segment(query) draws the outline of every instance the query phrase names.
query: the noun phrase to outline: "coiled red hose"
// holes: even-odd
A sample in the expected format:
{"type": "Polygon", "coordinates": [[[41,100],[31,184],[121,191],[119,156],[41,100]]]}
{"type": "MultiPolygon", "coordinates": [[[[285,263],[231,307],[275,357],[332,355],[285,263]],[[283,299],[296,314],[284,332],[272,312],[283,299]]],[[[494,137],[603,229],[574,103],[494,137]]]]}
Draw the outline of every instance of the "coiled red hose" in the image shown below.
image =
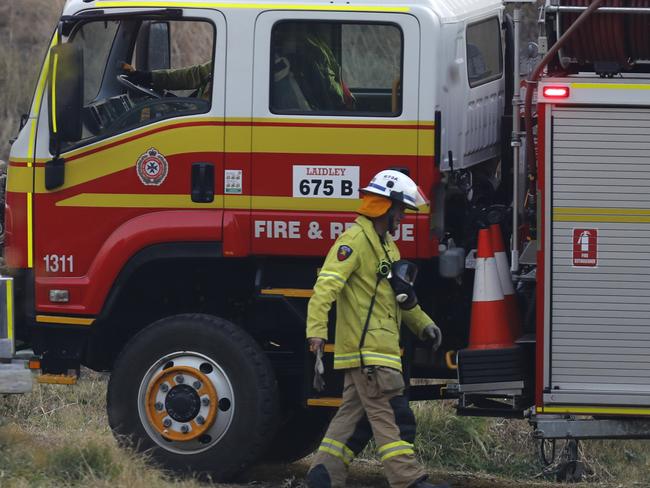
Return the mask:
{"type": "MultiPolygon", "coordinates": [[[[575,59],[579,65],[597,62],[615,62],[624,70],[630,69],[637,60],[650,60],[650,15],[625,14],[617,13],[603,13],[590,17],[576,32],[563,48],[564,55],[575,59]]],[[[604,0],[602,7],[626,7],[630,8],[641,7],[650,8],[650,0],[604,0]]],[[[571,13],[561,15],[560,29],[563,33],[575,22],[579,14],[571,13]]],[[[562,0],[561,5],[566,6],[589,6],[591,0],[562,0]]]]}

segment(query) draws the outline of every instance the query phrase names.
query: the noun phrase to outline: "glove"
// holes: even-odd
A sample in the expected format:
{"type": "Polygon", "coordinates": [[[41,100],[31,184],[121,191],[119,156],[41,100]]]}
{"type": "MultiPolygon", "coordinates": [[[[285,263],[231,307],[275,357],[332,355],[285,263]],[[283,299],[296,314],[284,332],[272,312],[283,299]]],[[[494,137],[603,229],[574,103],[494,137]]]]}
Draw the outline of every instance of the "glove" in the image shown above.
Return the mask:
{"type": "Polygon", "coordinates": [[[152,77],[152,73],[147,71],[142,71],[134,70],[126,73],[126,78],[134,84],[141,86],[151,86],[153,82],[152,77]]]}
{"type": "Polygon", "coordinates": [[[325,382],[323,378],[324,371],[324,366],[322,361],[323,349],[319,347],[316,351],[316,357],[314,369],[313,387],[316,391],[321,392],[325,389],[325,382]]]}
{"type": "Polygon", "coordinates": [[[325,341],[324,339],[316,337],[311,337],[313,338],[308,338],[309,350],[315,354],[320,350],[322,351],[325,341]]]}
{"type": "Polygon", "coordinates": [[[431,339],[433,342],[432,351],[434,352],[440,347],[442,339],[442,335],[440,330],[433,322],[425,327],[422,334],[425,339],[431,339]]]}

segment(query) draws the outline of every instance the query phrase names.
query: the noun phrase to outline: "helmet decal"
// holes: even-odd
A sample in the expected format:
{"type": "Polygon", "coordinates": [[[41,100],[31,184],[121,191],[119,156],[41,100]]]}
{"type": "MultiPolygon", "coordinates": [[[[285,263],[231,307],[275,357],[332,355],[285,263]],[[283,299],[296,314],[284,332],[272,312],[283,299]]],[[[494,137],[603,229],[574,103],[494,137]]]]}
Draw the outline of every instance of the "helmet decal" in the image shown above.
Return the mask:
{"type": "Polygon", "coordinates": [[[379,195],[404,204],[410,209],[417,211],[420,206],[425,205],[427,201],[422,191],[412,179],[407,175],[395,170],[385,170],[378,173],[374,176],[366,187],[360,190],[365,193],[379,195]]]}

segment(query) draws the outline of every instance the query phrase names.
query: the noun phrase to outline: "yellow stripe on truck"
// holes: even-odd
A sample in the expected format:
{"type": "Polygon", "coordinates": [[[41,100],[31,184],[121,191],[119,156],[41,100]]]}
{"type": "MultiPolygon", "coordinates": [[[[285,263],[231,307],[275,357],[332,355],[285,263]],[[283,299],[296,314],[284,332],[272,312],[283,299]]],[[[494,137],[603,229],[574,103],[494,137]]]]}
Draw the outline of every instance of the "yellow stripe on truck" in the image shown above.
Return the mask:
{"type": "MultiPolygon", "coordinates": [[[[228,135],[227,147],[229,152],[250,152],[250,126],[224,126],[215,125],[167,127],[174,124],[155,124],[63,155],[68,168],[64,185],[58,191],[97,179],[134,166],[142,152],[143,138],[147,138],[145,146],[155,148],[167,157],[177,154],[200,152],[223,152],[224,129],[228,135]],[[150,134],[142,134],[154,130],[160,131],[150,134]],[[141,136],[132,140],[126,139],[141,136]]],[[[337,127],[279,126],[254,126],[253,152],[319,154],[416,156],[419,137],[429,149],[425,156],[433,154],[433,131],[410,129],[387,129],[378,124],[376,128],[337,127]]],[[[44,166],[38,166],[36,193],[45,193],[44,180],[44,166]]],[[[177,123],[200,122],[204,119],[175,121],[177,123]]]]}
{"type": "Polygon", "coordinates": [[[598,83],[571,83],[570,86],[575,89],[596,89],[619,90],[650,90],[650,84],[638,84],[628,83],[620,84],[598,83]]]}
{"type": "Polygon", "coordinates": [[[384,12],[409,12],[409,7],[391,7],[360,5],[356,6],[348,5],[314,4],[268,3],[248,3],[214,2],[160,1],[96,1],[96,8],[142,7],[165,7],[188,8],[243,9],[270,10],[268,9],[287,10],[314,10],[337,11],[384,12]]]}
{"type": "Polygon", "coordinates": [[[94,323],[95,319],[92,318],[74,317],[52,316],[44,315],[36,315],[35,320],[39,323],[50,323],[70,325],[81,325],[88,326],[94,323]]]}
{"type": "Polygon", "coordinates": [[[552,414],[569,414],[590,415],[588,414],[599,415],[650,415],[650,409],[645,408],[623,407],[610,407],[588,406],[559,406],[557,407],[547,406],[535,408],[537,413],[552,414]]]}
{"type": "Polygon", "coordinates": [[[575,222],[596,223],[600,222],[605,223],[646,223],[650,222],[650,208],[638,209],[632,208],[628,209],[618,208],[611,208],[557,207],[553,209],[553,215],[552,220],[555,222],[575,222]]]}
{"type": "Polygon", "coordinates": [[[58,54],[55,53],[53,63],[53,69],[51,83],[51,94],[52,104],[51,102],[52,109],[52,113],[50,114],[52,122],[52,128],[54,135],[58,132],[57,128],[56,109],[56,78],[58,63],[58,54]]]}
{"type": "Polygon", "coordinates": [[[28,192],[26,197],[27,199],[26,203],[27,215],[27,265],[29,269],[33,268],[33,204],[32,193],[28,192]]]}
{"type": "Polygon", "coordinates": [[[11,279],[5,281],[6,285],[6,296],[7,330],[7,339],[13,340],[14,335],[13,312],[13,283],[11,279]]]}
{"type": "Polygon", "coordinates": [[[319,211],[352,211],[360,205],[358,200],[336,199],[316,199],[285,197],[261,197],[221,195],[215,195],[215,200],[210,203],[192,203],[190,194],[119,194],[83,193],[57,202],[56,206],[67,207],[137,208],[223,208],[224,198],[228,204],[226,208],[235,208],[250,209],[249,200],[253,199],[253,210],[296,210],[319,211]]]}
{"type": "Polygon", "coordinates": [[[378,155],[417,156],[418,130],[375,128],[323,127],[269,126],[253,126],[253,152],[270,153],[332,154],[359,155],[378,155]]]}
{"type": "Polygon", "coordinates": [[[20,166],[15,166],[10,164],[9,170],[10,176],[7,180],[7,184],[6,191],[20,193],[28,193],[32,191],[33,179],[33,168],[20,166]]]}
{"type": "MultiPolygon", "coordinates": [[[[109,141],[111,143],[118,143],[112,146],[73,160],[74,153],[62,155],[66,160],[66,175],[65,182],[57,191],[67,189],[127,169],[135,168],[136,163],[143,151],[143,143],[147,148],[153,147],[167,158],[176,154],[203,152],[223,152],[223,126],[184,126],[161,131],[146,136],[146,143],[142,138],[121,142],[124,139],[135,136],[131,132],[109,141]]],[[[36,193],[46,193],[44,167],[39,165],[36,169],[36,193]]],[[[96,149],[92,146],[87,146],[84,151],[96,149]]],[[[148,130],[159,128],[156,126],[148,126],[148,130]]]]}
{"type": "MultiPolygon", "coordinates": [[[[356,199],[312,198],[297,198],[285,196],[249,196],[215,195],[214,201],[210,203],[193,203],[189,194],[117,194],[95,193],[83,193],[78,195],[58,201],[55,206],[64,207],[130,208],[175,208],[220,209],[218,208],[288,211],[354,212],[359,206],[360,201],[356,199]]],[[[430,209],[426,206],[422,206],[420,213],[428,213],[430,209]]]]}

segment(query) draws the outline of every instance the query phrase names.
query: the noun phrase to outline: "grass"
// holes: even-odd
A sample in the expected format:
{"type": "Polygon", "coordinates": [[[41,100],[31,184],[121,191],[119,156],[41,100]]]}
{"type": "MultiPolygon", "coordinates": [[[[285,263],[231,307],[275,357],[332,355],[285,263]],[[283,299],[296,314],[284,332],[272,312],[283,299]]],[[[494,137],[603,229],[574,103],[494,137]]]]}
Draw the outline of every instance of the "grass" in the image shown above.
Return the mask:
{"type": "MultiPolygon", "coordinates": [[[[118,448],[108,426],[105,413],[106,375],[85,372],[86,377],[74,386],[36,385],[32,394],[0,397],[0,417],[4,419],[0,431],[0,487],[70,487],[147,486],[185,488],[198,488],[202,484],[195,480],[180,480],[154,467],[148,456],[118,448]]],[[[537,446],[528,423],[520,420],[456,417],[451,402],[420,402],[412,405],[418,421],[417,455],[428,469],[437,473],[459,473],[496,476],[509,486],[525,486],[532,481],[545,479],[537,455],[537,446]]],[[[587,480],[582,486],[635,487],[650,486],[650,453],[644,441],[594,441],[582,443],[582,453],[590,468],[587,480]]],[[[374,464],[376,460],[373,449],[368,449],[362,456],[374,464]]]]}
{"type": "Polygon", "coordinates": [[[148,457],[118,448],[107,424],[105,413],[105,398],[106,380],[103,375],[89,374],[90,378],[82,380],[76,386],[36,385],[32,393],[19,396],[6,396],[0,399],[0,417],[5,418],[0,429],[0,486],[9,488],[36,487],[122,487],[142,486],[194,488],[201,485],[195,480],[176,480],[170,475],[153,467],[148,457]]]}

